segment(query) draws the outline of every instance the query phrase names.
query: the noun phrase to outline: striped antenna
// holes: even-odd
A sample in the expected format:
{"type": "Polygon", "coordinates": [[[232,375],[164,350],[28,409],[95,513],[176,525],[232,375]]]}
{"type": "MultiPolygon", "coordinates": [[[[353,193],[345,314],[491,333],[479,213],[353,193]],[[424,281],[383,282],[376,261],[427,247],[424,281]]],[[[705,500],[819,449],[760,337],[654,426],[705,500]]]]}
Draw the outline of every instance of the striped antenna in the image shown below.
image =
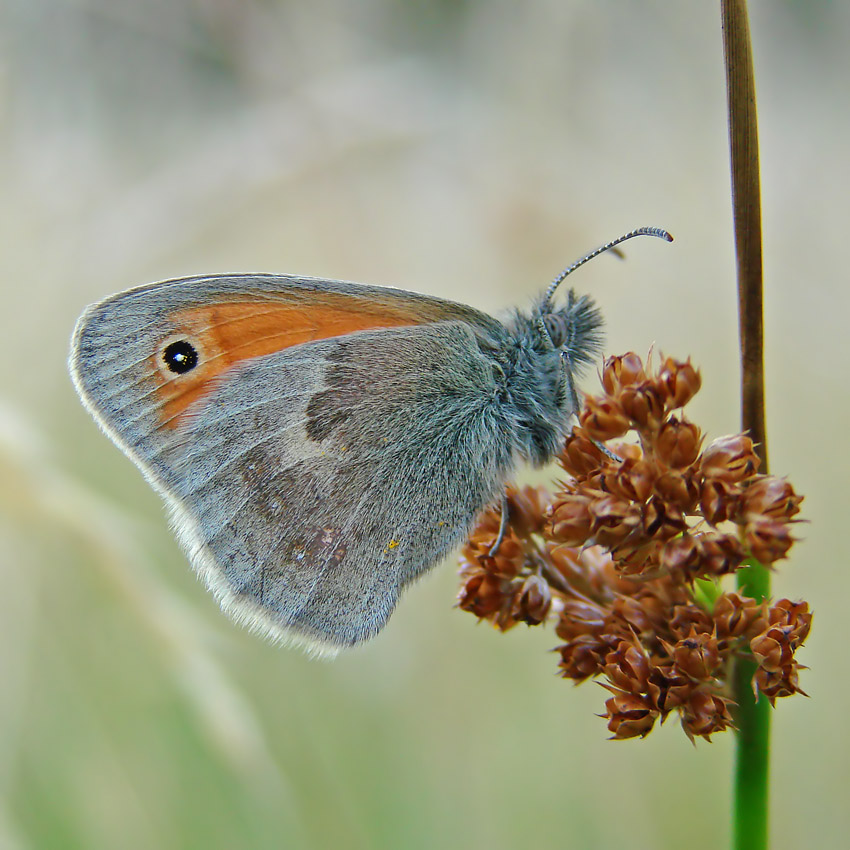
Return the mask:
{"type": "Polygon", "coordinates": [[[668,242],[673,242],[673,236],[662,228],[647,226],[638,228],[592,251],[562,271],[552,282],[545,293],[544,304],[549,305],[557,289],[567,276],[583,265],[597,256],[613,248],[623,242],[637,236],[652,236],[663,239],[668,242]]]}

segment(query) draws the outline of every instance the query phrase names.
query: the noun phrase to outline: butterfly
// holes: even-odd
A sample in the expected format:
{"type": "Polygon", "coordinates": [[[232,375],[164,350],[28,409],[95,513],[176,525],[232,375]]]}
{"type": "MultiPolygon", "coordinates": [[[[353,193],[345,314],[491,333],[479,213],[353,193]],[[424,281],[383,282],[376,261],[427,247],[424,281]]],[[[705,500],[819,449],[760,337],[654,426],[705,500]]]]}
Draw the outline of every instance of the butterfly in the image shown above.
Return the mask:
{"type": "Polygon", "coordinates": [[[138,467],[168,505],[176,534],[192,565],[231,616],[272,639],[302,645],[319,654],[330,654],[374,636],[385,625],[403,589],[447,555],[467,534],[479,512],[498,501],[520,462],[541,466],[557,455],[579,404],[574,378],[599,350],[602,319],[591,298],[570,292],[563,306],[553,303],[557,288],[568,274],[596,255],[638,234],[673,239],[660,228],[640,228],[590,253],[560,274],[529,310],[515,310],[503,321],[459,303],[396,289],[290,275],[241,274],[190,277],[151,284],[116,294],[86,309],[74,330],[69,366],[79,396],[103,430],[138,467]]]}

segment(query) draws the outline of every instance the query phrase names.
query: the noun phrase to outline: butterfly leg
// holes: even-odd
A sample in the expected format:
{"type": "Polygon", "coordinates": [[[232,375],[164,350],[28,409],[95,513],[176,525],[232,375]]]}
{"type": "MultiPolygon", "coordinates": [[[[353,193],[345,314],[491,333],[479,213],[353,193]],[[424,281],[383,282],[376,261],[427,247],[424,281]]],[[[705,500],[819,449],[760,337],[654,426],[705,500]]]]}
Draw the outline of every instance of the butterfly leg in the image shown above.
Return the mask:
{"type": "MultiPolygon", "coordinates": [[[[581,406],[577,389],[574,382],[568,351],[563,351],[562,355],[565,365],[565,370],[567,382],[567,390],[574,416],[578,419],[578,414],[581,406]]],[[[615,454],[602,443],[596,440],[592,440],[593,444],[606,456],[611,460],[618,462],[622,462],[622,458],[615,454]]]]}
{"type": "Polygon", "coordinates": [[[611,460],[616,462],[621,463],[623,459],[615,453],[609,449],[602,443],[596,440],[592,440],[593,444],[607,457],[611,460]]]}
{"type": "Polygon", "coordinates": [[[510,516],[509,502],[506,494],[503,493],[501,499],[500,525],[496,540],[488,553],[490,557],[495,557],[507,531],[507,528],[510,516]]]}

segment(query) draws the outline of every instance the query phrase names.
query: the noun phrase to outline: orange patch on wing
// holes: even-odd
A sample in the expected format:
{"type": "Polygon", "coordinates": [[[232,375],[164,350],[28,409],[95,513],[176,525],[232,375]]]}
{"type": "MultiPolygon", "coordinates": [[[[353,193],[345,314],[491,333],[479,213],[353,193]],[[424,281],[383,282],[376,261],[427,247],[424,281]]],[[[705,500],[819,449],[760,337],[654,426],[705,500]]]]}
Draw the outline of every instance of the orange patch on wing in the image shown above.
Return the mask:
{"type": "Polygon", "coordinates": [[[212,381],[241,361],[269,354],[307,342],[344,335],[361,330],[419,324],[433,319],[396,306],[370,304],[365,300],[325,293],[315,298],[321,302],[295,304],[276,301],[231,301],[179,311],[168,317],[175,329],[173,336],[179,338],[183,333],[188,340],[199,347],[200,360],[197,367],[183,375],[171,375],[163,367],[153,364],[159,382],[157,391],[163,425],[175,429],[188,408],[212,389],[212,381]]]}

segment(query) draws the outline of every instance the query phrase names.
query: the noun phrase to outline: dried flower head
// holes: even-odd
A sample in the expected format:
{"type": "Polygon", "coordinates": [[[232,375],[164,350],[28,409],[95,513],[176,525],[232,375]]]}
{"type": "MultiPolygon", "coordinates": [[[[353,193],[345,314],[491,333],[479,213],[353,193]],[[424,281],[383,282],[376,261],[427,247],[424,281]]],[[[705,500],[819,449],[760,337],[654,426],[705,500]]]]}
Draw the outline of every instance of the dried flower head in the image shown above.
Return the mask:
{"type": "Polygon", "coordinates": [[[569,477],[554,495],[542,488],[507,488],[507,532],[494,552],[502,518],[498,508],[484,513],[463,549],[459,606],[505,632],[520,622],[535,626],[551,620],[562,643],[558,648],[560,673],[576,682],[596,677],[610,693],[603,713],[614,739],[643,737],[675,711],[687,736],[707,738],[732,726],[730,671],[736,658],[751,658],[758,664],[752,687],[771,701],[800,691],[795,653],[809,633],[812,616],[805,602],[760,602],[720,588],[720,580],[755,559],[768,566],[785,557],[795,540],[790,531],[802,499],[785,479],[760,474],[752,440],[742,434],[723,437],[706,444],[702,432],[680,412],[700,389],[700,372],[689,362],[666,357],[654,371],[633,352],[607,360],[602,375],[603,394],[586,398],[578,423],[566,440],[558,461],[569,477]]]}

